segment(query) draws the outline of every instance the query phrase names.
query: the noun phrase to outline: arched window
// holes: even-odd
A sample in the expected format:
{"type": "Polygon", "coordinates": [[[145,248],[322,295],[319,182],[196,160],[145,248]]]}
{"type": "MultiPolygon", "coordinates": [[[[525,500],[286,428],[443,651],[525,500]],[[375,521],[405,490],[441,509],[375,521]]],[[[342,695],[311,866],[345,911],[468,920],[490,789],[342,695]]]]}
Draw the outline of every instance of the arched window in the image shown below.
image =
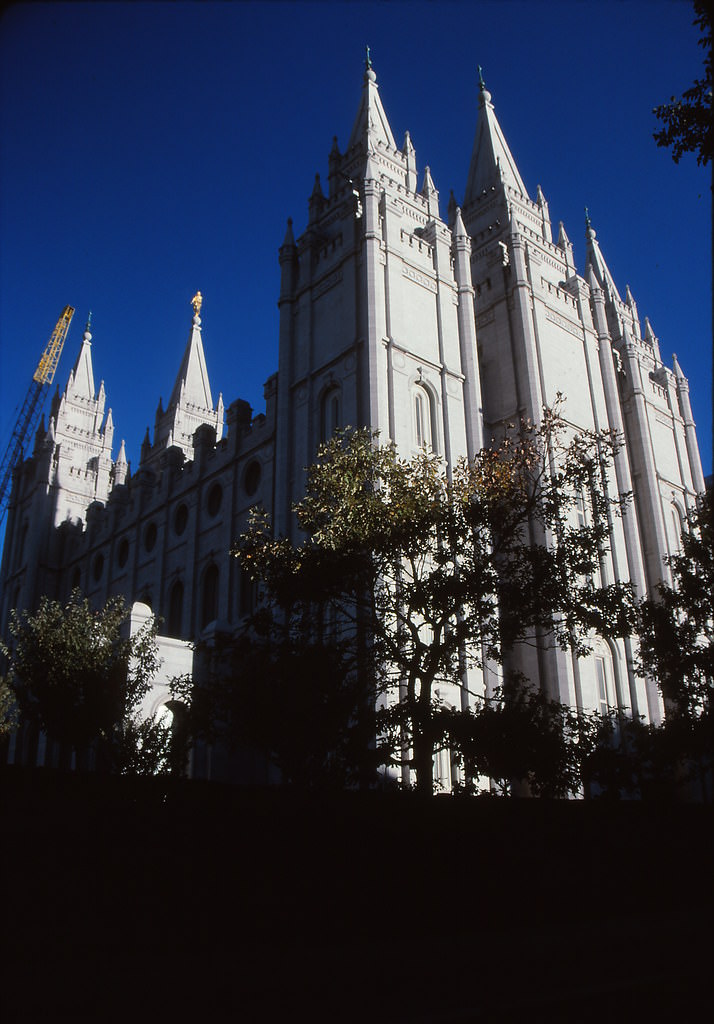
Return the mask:
{"type": "Polygon", "coordinates": [[[413,396],[414,436],[417,449],[425,448],[429,450],[435,450],[433,423],[433,412],[430,392],[421,384],[415,384],[413,396]]]}
{"type": "Polygon", "coordinates": [[[173,585],[170,592],[167,629],[170,637],[180,638],[182,634],[183,601],[184,593],[184,589],[182,581],[176,581],[173,585]]]}
{"type": "Polygon", "coordinates": [[[682,548],[682,538],[684,517],[676,502],[672,502],[671,506],[672,540],[672,553],[677,554],[681,552],[682,548]]]}
{"type": "Polygon", "coordinates": [[[202,589],[201,618],[200,620],[202,629],[217,618],[218,606],[218,592],[219,572],[217,566],[213,563],[206,568],[204,573],[202,589]]]}
{"type": "Polygon", "coordinates": [[[321,407],[321,414],[320,435],[323,442],[327,441],[333,436],[335,432],[341,425],[341,397],[339,388],[335,386],[325,392],[322,398],[321,407]]]}

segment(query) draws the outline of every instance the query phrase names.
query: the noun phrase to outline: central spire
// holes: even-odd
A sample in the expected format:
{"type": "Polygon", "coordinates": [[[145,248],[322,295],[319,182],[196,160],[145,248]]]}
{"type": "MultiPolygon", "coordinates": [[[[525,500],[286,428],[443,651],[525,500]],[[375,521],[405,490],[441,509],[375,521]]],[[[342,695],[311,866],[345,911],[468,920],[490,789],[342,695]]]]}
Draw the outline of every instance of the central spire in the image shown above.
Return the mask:
{"type": "Polygon", "coordinates": [[[478,198],[484,191],[502,182],[527,199],[528,194],[515,162],[495,114],[490,92],[486,88],[480,64],[478,68],[479,82],[479,109],[475,139],[467,181],[464,200],[464,205],[478,198]]]}
{"type": "Polygon", "coordinates": [[[377,77],[372,64],[369,47],[366,47],[365,69],[363,81],[363,90],[357,114],[347,146],[347,152],[354,146],[362,144],[368,149],[368,144],[381,143],[386,145],[393,149],[397,147],[378,92],[377,77]]]}
{"type": "Polygon", "coordinates": [[[202,293],[198,292],[191,301],[194,311],[191,331],[169,401],[168,408],[179,403],[181,399],[199,408],[213,410],[212,399],[201,335],[201,320],[199,315],[202,303],[202,293]]]}

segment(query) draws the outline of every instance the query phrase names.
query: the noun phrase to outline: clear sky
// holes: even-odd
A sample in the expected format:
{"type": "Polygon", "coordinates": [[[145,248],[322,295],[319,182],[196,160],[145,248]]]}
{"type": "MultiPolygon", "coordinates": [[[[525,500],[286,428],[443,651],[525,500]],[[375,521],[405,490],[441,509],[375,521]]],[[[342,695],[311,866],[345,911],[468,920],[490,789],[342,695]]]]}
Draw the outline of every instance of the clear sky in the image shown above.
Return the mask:
{"type": "Polygon", "coordinates": [[[445,211],[450,189],[461,200],[471,153],[477,106],[477,64],[481,64],[503,129],[531,196],[541,183],[555,227],[562,218],[574,247],[577,269],[584,271],[584,206],[588,207],[602,250],[622,294],[628,282],[642,318],[649,316],[669,365],[674,350],[690,380],[705,474],[711,473],[711,175],[689,156],[678,166],[652,141],[654,105],[682,92],[701,71],[701,52],[689,2],[664,1],[405,3],[42,3],[9,7],[0,21],[0,445],[4,446],[42,349],[65,303],[78,309],[55,380],[64,388],[91,309],[96,386],[103,378],[115,423],[114,457],[123,437],[134,468],[147,424],[152,426],[159,397],[168,398],[188,335],[193,294],[201,289],[204,346],[214,398],[245,398],[260,413],[264,380],[277,368],[278,251],[289,215],[302,232],[316,170],[326,181],[328,153],[335,133],[343,149],[359,103],[365,45],[369,43],[384,105],[398,143],[410,129],[421,177],[428,163],[445,211]]]}

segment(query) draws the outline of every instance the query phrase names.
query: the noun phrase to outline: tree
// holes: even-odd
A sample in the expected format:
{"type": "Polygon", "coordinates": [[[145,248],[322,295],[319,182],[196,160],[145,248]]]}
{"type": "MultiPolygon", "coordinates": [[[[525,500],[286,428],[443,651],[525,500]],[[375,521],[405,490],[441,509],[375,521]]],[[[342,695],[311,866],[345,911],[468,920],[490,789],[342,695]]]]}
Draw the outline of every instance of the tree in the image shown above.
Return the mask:
{"type": "Polygon", "coordinates": [[[601,724],[599,714],[581,714],[540,692],[533,692],[522,685],[517,687],[499,688],[492,698],[485,699],[464,713],[445,712],[445,734],[466,769],[464,791],[479,792],[479,785],[469,781],[481,777],[491,780],[501,794],[512,794],[514,783],[519,783],[534,795],[553,798],[574,796],[582,790],[583,766],[599,744],[601,724]]]}
{"type": "Polygon", "coordinates": [[[662,741],[670,758],[698,773],[710,770],[714,736],[712,717],[712,699],[714,695],[714,532],[712,495],[710,490],[699,497],[697,507],[691,511],[683,530],[681,551],[667,558],[673,582],[661,582],[654,597],[642,601],[639,607],[640,670],[656,679],[664,700],[667,714],[662,741]]]}
{"type": "Polygon", "coordinates": [[[284,782],[304,788],[339,789],[375,780],[374,755],[369,752],[369,741],[373,732],[372,711],[362,698],[351,658],[351,646],[332,638],[321,639],[304,620],[278,618],[275,608],[264,608],[250,618],[236,635],[217,636],[197,646],[200,668],[196,680],[186,676],[172,681],[172,693],[189,711],[189,727],[192,737],[225,744],[230,750],[242,752],[258,750],[276,766],[284,782]]]}
{"type": "Polygon", "coordinates": [[[338,626],[341,640],[353,646],[352,666],[363,689],[377,703],[376,734],[385,739],[381,752],[384,763],[414,769],[419,791],[431,794],[433,751],[448,743],[436,688],[440,682],[467,686],[465,670],[489,657],[499,662],[521,642],[554,643],[588,654],[591,634],[620,635],[632,629],[632,590],[625,584],[597,585],[598,568],[608,541],[608,512],[617,511],[617,502],[606,498],[600,480],[617,443],[610,432],[569,435],[558,409],[545,411],[539,427],[524,422],[470,463],[461,462],[449,472],[437,456],[424,450],[412,460],[400,460],[393,445],[381,446],[368,430],[344,431],[319,449],[316,463],[309,469],[306,496],[295,507],[297,523],[306,538],[299,544],[273,535],[267,514],[257,510],[235,549],[245,571],[262,584],[269,604],[280,610],[283,623],[313,622],[328,615],[338,626]],[[577,522],[574,511],[586,492],[593,512],[587,525],[577,522]]]}
{"type": "Polygon", "coordinates": [[[0,741],[10,732],[14,729],[17,723],[16,704],[13,690],[5,677],[0,676],[0,741]]]}
{"type": "Polygon", "coordinates": [[[712,119],[712,16],[707,0],[694,0],[695,17],[694,22],[703,34],[698,43],[705,49],[704,68],[704,77],[696,79],[692,87],[684,91],[681,98],[671,97],[670,102],[653,108],[653,112],[664,126],[652,136],[660,147],[671,147],[674,162],[678,163],[684,153],[692,152],[696,154],[697,164],[706,165],[712,157],[714,142],[712,119]]]}
{"type": "Polygon", "coordinates": [[[150,689],[158,664],[154,623],[147,624],[133,636],[126,636],[123,628],[129,614],[121,598],[111,598],[100,611],[93,611],[85,598],[76,590],[65,606],[44,596],[35,614],[13,612],[10,627],[13,644],[2,648],[9,661],[8,679],[18,703],[22,719],[37,725],[48,737],[74,749],[81,763],[93,746],[99,764],[123,774],[153,774],[168,770],[170,730],[155,719],[141,716],[141,702],[150,689]]]}

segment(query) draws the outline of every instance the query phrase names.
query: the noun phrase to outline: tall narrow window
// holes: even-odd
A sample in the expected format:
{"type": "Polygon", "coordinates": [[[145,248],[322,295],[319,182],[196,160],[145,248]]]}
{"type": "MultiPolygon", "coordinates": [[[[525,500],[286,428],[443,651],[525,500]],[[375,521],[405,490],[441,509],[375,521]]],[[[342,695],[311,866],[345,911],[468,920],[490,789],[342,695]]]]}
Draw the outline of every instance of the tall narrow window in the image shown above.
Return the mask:
{"type": "Polygon", "coordinates": [[[182,626],[183,604],[184,589],[182,581],[176,581],[171,589],[169,600],[168,627],[168,635],[179,639],[182,635],[182,626]]]}
{"type": "Polygon", "coordinates": [[[577,492],[575,504],[577,523],[579,528],[584,528],[586,524],[585,502],[582,490],[577,492]]]}
{"type": "Polygon", "coordinates": [[[204,574],[202,592],[201,621],[201,628],[205,628],[208,624],[217,618],[218,604],[218,587],[219,573],[216,564],[212,564],[207,567],[204,574]]]}
{"type": "Polygon", "coordinates": [[[673,529],[673,552],[677,553],[681,552],[682,546],[682,522],[679,511],[676,505],[671,505],[671,514],[673,529]]]}
{"type": "Polygon", "coordinates": [[[338,387],[332,387],[323,396],[321,406],[321,423],[320,427],[321,439],[324,442],[328,441],[334,434],[337,429],[341,426],[341,408],[340,393],[338,387]]]}
{"type": "Polygon", "coordinates": [[[597,657],[595,662],[596,666],[596,675],[597,691],[596,695],[597,703],[597,708],[600,714],[607,715],[609,708],[608,692],[606,667],[604,658],[597,657]]]}
{"type": "Polygon", "coordinates": [[[418,448],[434,448],[432,426],[431,403],[429,394],[423,386],[417,385],[414,390],[414,397],[413,401],[415,441],[418,448]]]}

